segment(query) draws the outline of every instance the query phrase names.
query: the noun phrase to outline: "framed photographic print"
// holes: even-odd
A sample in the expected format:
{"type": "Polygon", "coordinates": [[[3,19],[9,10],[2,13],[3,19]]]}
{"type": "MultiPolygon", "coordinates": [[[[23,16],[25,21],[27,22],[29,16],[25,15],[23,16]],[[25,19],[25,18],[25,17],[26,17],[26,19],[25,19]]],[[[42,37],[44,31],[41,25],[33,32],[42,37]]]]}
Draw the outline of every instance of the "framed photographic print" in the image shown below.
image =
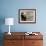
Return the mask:
{"type": "Polygon", "coordinates": [[[36,9],[19,9],[18,13],[19,17],[19,23],[36,23],[36,9]]]}

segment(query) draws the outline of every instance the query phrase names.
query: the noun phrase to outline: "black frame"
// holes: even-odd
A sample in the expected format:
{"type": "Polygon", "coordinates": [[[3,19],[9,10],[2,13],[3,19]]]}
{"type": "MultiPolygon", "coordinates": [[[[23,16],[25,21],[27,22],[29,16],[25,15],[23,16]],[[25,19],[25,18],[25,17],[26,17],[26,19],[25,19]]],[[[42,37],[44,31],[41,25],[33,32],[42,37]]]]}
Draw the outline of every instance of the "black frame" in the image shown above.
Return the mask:
{"type": "Polygon", "coordinates": [[[18,22],[21,23],[36,23],[36,9],[20,9],[18,11],[18,22]],[[32,21],[28,22],[24,21],[26,22],[21,22],[20,19],[21,15],[20,17],[20,12],[23,10],[23,11],[26,10],[30,10],[35,11],[35,15],[34,13],[35,17],[35,18],[34,22],[30,22],[32,21]]]}

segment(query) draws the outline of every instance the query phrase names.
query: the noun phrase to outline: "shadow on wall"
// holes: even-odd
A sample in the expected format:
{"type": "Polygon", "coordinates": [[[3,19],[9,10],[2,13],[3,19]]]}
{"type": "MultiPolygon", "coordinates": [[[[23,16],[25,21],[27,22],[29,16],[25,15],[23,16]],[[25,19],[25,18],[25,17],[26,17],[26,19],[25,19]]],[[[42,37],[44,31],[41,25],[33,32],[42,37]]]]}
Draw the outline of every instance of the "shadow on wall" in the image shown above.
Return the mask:
{"type": "Polygon", "coordinates": [[[4,16],[0,16],[0,46],[3,46],[3,35],[4,33],[2,31],[2,26],[5,22],[5,17],[4,16]]]}

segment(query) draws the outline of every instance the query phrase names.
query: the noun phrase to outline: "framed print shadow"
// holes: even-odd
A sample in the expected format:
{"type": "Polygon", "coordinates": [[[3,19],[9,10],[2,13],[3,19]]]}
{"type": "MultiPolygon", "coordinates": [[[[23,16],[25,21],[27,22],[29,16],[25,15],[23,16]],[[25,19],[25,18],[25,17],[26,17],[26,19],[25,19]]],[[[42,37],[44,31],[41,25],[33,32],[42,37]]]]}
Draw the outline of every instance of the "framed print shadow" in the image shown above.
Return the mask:
{"type": "Polygon", "coordinates": [[[36,9],[19,9],[18,13],[19,17],[19,23],[36,23],[36,9]]]}

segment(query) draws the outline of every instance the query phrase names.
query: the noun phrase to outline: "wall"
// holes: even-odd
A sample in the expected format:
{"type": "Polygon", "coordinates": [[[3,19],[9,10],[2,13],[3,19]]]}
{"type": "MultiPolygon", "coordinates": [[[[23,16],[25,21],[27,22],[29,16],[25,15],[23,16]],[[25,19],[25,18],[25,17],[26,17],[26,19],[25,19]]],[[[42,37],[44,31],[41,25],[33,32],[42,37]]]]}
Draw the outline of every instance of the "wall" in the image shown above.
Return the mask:
{"type": "MultiPolygon", "coordinates": [[[[1,12],[0,16],[2,16],[6,18],[7,17],[13,17],[15,19],[15,23],[14,26],[11,27],[11,31],[23,31],[21,32],[26,31],[38,31],[45,32],[46,30],[45,26],[46,28],[46,20],[45,22],[46,18],[46,8],[45,4],[46,6],[46,1],[44,0],[1,0],[1,12]],[[23,8],[27,8],[31,9],[32,8],[36,8],[37,13],[36,18],[36,24],[19,24],[18,21],[18,15],[19,17],[18,13],[18,9],[22,9],[23,8]]],[[[8,27],[5,25],[3,25],[1,29],[2,31],[3,32],[8,31],[8,27]]]]}
{"type": "MultiPolygon", "coordinates": [[[[15,24],[16,25],[12,26],[11,31],[38,31],[45,32],[46,30],[45,26],[46,28],[46,20],[45,22],[46,18],[46,8],[45,4],[46,6],[46,1],[44,0],[1,0],[1,15],[0,16],[4,16],[5,18],[8,17],[13,17],[15,20],[15,24]],[[18,21],[18,15],[19,17],[18,13],[18,9],[22,9],[23,8],[27,8],[31,9],[32,8],[36,8],[37,13],[36,18],[36,24],[19,24],[18,21]]],[[[3,25],[2,28],[2,32],[9,31],[6,29],[9,28],[5,25],[3,25]],[[6,27],[7,27],[8,28],[6,28],[6,27]]]]}

